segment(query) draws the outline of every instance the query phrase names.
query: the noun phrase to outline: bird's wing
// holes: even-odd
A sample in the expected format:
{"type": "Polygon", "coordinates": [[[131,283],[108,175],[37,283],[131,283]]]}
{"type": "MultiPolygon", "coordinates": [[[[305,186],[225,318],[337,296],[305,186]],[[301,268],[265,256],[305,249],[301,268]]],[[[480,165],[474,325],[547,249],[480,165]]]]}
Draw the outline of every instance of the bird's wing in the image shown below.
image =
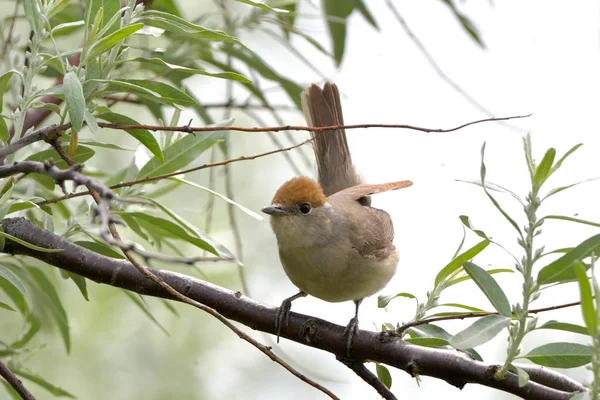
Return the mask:
{"type": "Polygon", "coordinates": [[[409,180],[405,180],[401,181],[393,182],[381,184],[362,184],[351,187],[337,193],[332,196],[346,198],[358,201],[362,198],[372,195],[385,192],[399,189],[404,188],[411,186],[413,182],[409,180]]]}

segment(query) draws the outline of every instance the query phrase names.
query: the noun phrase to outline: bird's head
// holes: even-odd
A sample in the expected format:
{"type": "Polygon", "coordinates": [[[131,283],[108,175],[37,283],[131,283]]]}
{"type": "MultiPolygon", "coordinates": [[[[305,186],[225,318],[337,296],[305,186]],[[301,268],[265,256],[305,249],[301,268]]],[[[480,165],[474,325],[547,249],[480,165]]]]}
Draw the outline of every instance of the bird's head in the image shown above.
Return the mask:
{"type": "Polygon", "coordinates": [[[277,190],[270,206],[264,207],[261,211],[272,216],[271,224],[281,246],[296,241],[295,245],[301,245],[302,240],[318,241],[331,230],[331,207],[320,185],[315,181],[306,177],[299,177],[287,181],[277,190]]]}

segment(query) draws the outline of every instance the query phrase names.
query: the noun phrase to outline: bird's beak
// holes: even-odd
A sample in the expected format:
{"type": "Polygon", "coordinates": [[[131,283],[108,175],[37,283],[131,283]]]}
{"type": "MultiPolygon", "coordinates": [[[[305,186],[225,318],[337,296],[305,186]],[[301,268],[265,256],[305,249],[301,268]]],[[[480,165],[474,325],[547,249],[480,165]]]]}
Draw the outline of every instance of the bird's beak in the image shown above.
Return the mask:
{"type": "Polygon", "coordinates": [[[284,216],[288,213],[285,210],[278,206],[275,206],[271,205],[273,206],[268,206],[261,209],[261,211],[272,216],[284,216]]]}

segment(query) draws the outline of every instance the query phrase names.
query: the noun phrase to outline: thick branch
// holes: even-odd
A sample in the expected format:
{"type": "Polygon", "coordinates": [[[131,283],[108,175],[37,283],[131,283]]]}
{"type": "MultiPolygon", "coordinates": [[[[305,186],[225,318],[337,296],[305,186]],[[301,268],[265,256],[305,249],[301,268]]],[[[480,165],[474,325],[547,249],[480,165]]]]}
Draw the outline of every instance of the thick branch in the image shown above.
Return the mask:
{"type": "MultiPolygon", "coordinates": [[[[503,381],[496,381],[489,372],[492,365],[476,361],[457,351],[420,347],[370,331],[359,330],[353,342],[353,358],[358,361],[371,360],[390,365],[414,375],[430,376],[442,379],[455,386],[460,387],[468,383],[476,383],[514,394],[526,399],[537,400],[568,400],[572,395],[572,387],[559,386],[565,391],[551,388],[532,382],[520,388],[516,376],[509,373],[503,381]]],[[[4,232],[43,248],[63,249],[62,252],[51,253],[36,251],[7,239],[3,252],[31,256],[47,263],[78,274],[97,282],[119,287],[145,295],[173,299],[172,295],[146,277],[127,262],[109,258],[73,244],[54,234],[35,226],[23,218],[4,219],[1,224],[4,232]]],[[[239,322],[253,329],[274,334],[276,308],[262,304],[240,294],[192,277],[169,271],[151,269],[153,273],[181,293],[217,311],[229,319],[239,322]]],[[[339,357],[346,356],[346,342],[343,338],[344,327],[316,318],[296,313],[290,313],[289,324],[282,327],[281,336],[293,341],[329,352],[339,357]]]]}

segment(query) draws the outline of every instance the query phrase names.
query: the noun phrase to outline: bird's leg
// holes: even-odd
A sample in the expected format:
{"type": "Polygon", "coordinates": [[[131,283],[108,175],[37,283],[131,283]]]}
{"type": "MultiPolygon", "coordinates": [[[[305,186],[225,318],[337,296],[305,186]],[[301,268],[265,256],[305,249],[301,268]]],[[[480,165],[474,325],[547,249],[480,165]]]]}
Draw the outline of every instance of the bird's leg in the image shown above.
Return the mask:
{"type": "Polygon", "coordinates": [[[355,305],[355,315],[349,322],[347,326],[344,331],[344,336],[348,335],[347,348],[347,354],[348,358],[350,358],[353,340],[356,333],[358,329],[358,315],[359,307],[363,299],[359,299],[354,301],[355,305]]]}
{"type": "Polygon", "coordinates": [[[291,309],[292,301],[302,297],[306,297],[307,293],[300,291],[300,292],[284,300],[283,301],[277,311],[275,324],[277,339],[277,343],[279,343],[279,340],[281,329],[284,322],[287,325],[289,318],[289,313],[291,309]]]}

